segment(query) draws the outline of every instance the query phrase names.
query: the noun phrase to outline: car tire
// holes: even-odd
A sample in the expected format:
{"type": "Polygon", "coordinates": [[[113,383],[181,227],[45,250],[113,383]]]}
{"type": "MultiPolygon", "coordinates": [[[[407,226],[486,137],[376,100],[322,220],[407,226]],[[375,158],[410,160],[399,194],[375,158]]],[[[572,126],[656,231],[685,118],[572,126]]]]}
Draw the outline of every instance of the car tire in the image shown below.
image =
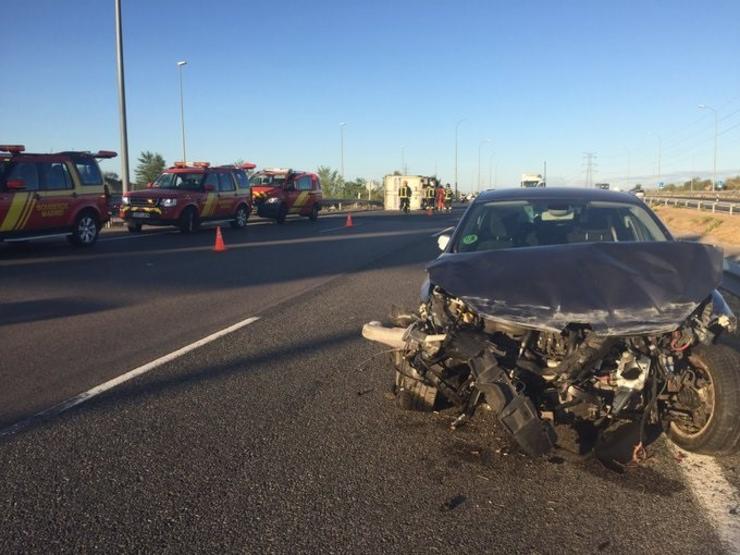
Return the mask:
{"type": "Polygon", "coordinates": [[[197,214],[194,208],[188,206],[182,213],[180,217],[178,226],[181,232],[185,234],[191,233],[197,230],[198,225],[198,221],[197,214]]]}
{"type": "Polygon", "coordinates": [[[133,233],[137,233],[141,232],[142,228],[142,224],[140,223],[136,223],[132,224],[128,224],[127,227],[129,232],[133,233]]]}
{"type": "Polygon", "coordinates": [[[231,227],[235,229],[242,229],[246,227],[249,216],[249,211],[247,205],[241,204],[237,209],[234,218],[230,223],[231,227]]]}
{"type": "Polygon", "coordinates": [[[668,428],[668,437],[678,446],[688,451],[711,455],[724,455],[736,453],[740,439],[740,353],[725,345],[713,345],[709,346],[700,346],[694,350],[689,360],[696,371],[705,375],[710,381],[712,409],[707,422],[698,432],[690,432],[682,428],[675,422],[671,422],[668,428]]]}
{"type": "Polygon", "coordinates": [[[395,376],[395,385],[394,390],[396,397],[396,403],[398,407],[404,410],[411,410],[423,412],[430,412],[434,410],[437,400],[438,391],[435,387],[425,384],[414,368],[398,352],[392,355],[393,362],[396,369],[395,376]]]}
{"type": "Polygon", "coordinates": [[[88,247],[94,245],[98,238],[100,228],[99,217],[93,212],[87,209],[76,217],[70,238],[70,242],[76,246],[83,247],[88,247]]]}
{"type": "Polygon", "coordinates": [[[308,216],[309,220],[314,222],[318,220],[319,214],[319,208],[318,204],[314,204],[312,208],[311,212],[308,216]]]}
{"type": "Polygon", "coordinates": [[[276,218],[276,223],[281,224],[285,223],[288,211],[287,207],[285,204],[281,204],[278,210],[278,212],[276,218]]]}

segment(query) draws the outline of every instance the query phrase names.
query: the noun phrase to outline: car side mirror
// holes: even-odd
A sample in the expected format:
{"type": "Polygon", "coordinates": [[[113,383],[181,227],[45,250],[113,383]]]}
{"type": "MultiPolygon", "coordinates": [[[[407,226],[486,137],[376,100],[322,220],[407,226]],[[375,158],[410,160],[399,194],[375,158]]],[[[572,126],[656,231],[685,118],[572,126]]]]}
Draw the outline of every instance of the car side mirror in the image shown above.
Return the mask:
{"type": "Polygon", "coordinates": [[[437,242],[438,246],[441,251],[447,250],[446,249],[450,241],[451,237],[449,234],[443,234],[439,236],[438,235],[437,242]]]}
{"type": "Polygon", "coordinates": [[[203,189],[207,192],[211,192],[215,190],[215,189],[214,185],[210,184],[206,184],[203,189]]]}
{"type": "Polygon", "coordinates": [[[25,189],[26,185],[23,179],[17,178],[19,179],[10,179],[6,181],[6,188],[13,190],[20,190],[25,189]]]}

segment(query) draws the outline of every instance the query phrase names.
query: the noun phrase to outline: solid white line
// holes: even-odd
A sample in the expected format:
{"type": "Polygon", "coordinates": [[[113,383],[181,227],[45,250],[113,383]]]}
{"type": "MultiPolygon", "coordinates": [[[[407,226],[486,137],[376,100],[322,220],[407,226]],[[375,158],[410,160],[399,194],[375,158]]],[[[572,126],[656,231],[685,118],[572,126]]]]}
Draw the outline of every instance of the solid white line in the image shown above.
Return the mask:
{"type": "Polygon", "coordinates": [[[100,394],[176,359],[181,356],[259,320],[261,317],[250,317],[177,350],[127,372],[64,401],[0,431],[0,437],[11,435],[27,427],[39,419],[57,415],[69,409],[85,402],[100,394]]]}
{"type": "Polygon", "coordinates": [[[678,465],[681,469],[692,493],[701,506],[727,550],[731,553],[740,553],[740,523],[737,516],[729,511],[736,512],[740,505],[740,497],[734,487],[725,479],[721,468],[713,457],[685,452],[668,441],[669,449],[682,460],[678,465]]]}

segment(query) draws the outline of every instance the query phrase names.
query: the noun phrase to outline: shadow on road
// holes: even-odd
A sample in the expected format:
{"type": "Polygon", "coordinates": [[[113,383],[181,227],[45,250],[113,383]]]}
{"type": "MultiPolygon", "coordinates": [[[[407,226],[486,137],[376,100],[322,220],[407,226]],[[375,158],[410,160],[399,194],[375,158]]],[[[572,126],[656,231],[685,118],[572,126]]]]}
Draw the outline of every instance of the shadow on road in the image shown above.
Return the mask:
{"type": "Polygon", "coordinates": [[[27,301],[11,302],[0,302],[0,326],[62,318],[113,309],[119,305],[111,303],[104,303],[79,297],[61,297],[27,301]]]}

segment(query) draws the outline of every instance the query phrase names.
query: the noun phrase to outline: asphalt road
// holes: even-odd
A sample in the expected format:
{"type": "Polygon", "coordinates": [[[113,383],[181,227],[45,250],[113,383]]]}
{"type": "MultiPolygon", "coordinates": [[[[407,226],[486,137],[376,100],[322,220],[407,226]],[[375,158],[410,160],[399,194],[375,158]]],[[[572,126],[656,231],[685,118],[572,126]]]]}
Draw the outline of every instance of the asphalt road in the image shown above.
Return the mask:
{"type": "MultiPolygon", "coordinates": [[[[400,412],[389,398],[390,369],[378,347],[360,338],[363,322],[384,318],[391,304],[415,307],[424,263],[437,256],[433,234],[455,221],[449,216],[356,214],[353,229],[342,228],[343,218],[249,226],[248,231],[225,231],[227,253],[212,253],[213,230],[190,236],[157,233],[135,238],[111,234],[92,251],[80,252],[60,243],[0,249],[0,336],[2,340],[0,412],[3,427],[247,317],[261,319],[55,417],[0,440],[0,552],[350,552],[707,553],[730,548],[687,480],[686,466],[660,441],[652,445],[647,464],[621,475],[594,461],[560,456],[534,461],[520,454],[484,412],[460,431],[450,432],[451,415],[400,412]]],[[[722,473],[734,472],[731,464],[723,463],[722,473]]]]}

